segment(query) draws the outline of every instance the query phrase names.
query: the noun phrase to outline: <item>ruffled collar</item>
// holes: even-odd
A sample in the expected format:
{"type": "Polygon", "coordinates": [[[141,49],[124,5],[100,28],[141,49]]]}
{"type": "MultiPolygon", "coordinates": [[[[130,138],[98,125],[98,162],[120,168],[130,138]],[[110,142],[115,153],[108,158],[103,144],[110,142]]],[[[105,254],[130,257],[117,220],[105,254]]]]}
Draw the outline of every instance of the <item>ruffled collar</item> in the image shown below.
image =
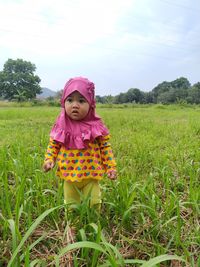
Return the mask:
{"type": "Polygon", "coordinates": [[[61,143],[65,146],[66,149],[84,149],[88,147],[88,143],[93,141],[98,137],[107,135],[109,132],[105,125],[103,123],[100,117],[98,116],[94,113],[94,109],[91,109],[85,119],[80,121],[76,121],[72,120],[66,115],[65,110],[63,107],[62,110],[55,123],[50,133],[50,136],[52,139],[61,143]]]}

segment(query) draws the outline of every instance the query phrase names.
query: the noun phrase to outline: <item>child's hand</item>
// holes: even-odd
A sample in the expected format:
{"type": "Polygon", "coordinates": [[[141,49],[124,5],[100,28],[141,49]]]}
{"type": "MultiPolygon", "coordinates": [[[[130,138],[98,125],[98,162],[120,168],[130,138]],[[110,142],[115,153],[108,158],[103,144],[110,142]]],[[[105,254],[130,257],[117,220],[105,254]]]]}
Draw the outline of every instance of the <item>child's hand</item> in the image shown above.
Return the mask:
{"type": "Polygon", "coordinates": [[[46,172],[47,172],[53,168],[55,164],[55,162],[48,160],[43,164],[43,171],[46,172]]]}
{"type": "Polygon", "coordinates": [[[110,180],[116,180],[117,178],[117,171],[116,170],[112,170],[108,172],[107,175],[110,180]]]}

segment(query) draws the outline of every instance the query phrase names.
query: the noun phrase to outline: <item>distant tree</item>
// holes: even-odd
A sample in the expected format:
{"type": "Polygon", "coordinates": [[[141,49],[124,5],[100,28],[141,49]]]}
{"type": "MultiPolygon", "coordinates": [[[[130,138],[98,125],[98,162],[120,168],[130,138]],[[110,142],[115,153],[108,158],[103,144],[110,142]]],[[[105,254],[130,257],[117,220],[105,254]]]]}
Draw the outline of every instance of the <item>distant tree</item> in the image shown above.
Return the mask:
{"type": "Polygon", "coordinates": [[[103,105],[104,101],[103,97],[99,96],[101,95],[96,95],[96,102],[98,103],[102,103],[103,105]]]}
{"type": "Polygon", "coordinates": [[[151,92],[143,92],[143,98],[142,103],[146,104],[149,103],[153,103],[154,99],[153,98],[153,93],[151,92]]]}
{"type": "Polygon", "coordinates": [[[188,90],[190,89],[186,88],[181,88],[177,89],[174,89],[174,95],[176,99],[176,101],[185,100],[186,100],[186,99],[188,95],[188,90]]]}
{"type": "Polygon", "coordinates": [[[187,78],[181,77],[171,82],[167,82],[165,81],[158,85],[152,90],[154,101],[154,103],[160,102],[165,103],[174,103],[181,100],[186,100],[186,99],[188,95],[188,91],[191,86],[189,80],[188,82],[187,78]]]}
{"type": "Polygon", "coordinates": [[[36,98],[36,94],[41,94],[42,90],[39,84],[41,80],[40,79],[37,75],[34,75],[35,69],[36,71],[36,66],[30,62],[19,59],[16,60],[8,59],[4,65],[3,71],[0,72],[0,97],[10,100],[14,99],[18,99],[19,101],[30,99],[36,98]]]}
{"type": "Polygon", "coordinates": [[[17,94],[14,95],[13,98],[15,100],[18,102],[22,102],[26,100],[25,91],[21,91],[17,90],[17,94]]]}
{"type": "Polygon", "coordinates": [[[153,102],[155,103],[159,102],[158,99],[159,96],[162,95],[167,92],[171,90],[172,88],[170,82],[167,82],[165,81],[159,84],[154,88],[153,88],[152,92],[153,96],[153,102]]]}
{"type": "Polygon", "coordinates": [[[133,102],[137,103],[141,103],[143,102],[144,94],[143,92],[136,88],[130,88],[127,92],[126,94],[127,102],[131,103],[133,102]]]}
{"type": "Polygon", "coordinates": [[[111,95],[107,95],[105,98],[105,103],[110,104],[112,104],[114,101],[114,97],[111,95]]]}
{"type": "Polygon", "coordinates": [[[160,101],[160,103],[164,103],[166,104],[179,102],[184,100],[186,101],[188,94],[188,92],[184,89],[176,89],[172,88],[171,90],[163,93],[158,96],[157,100],[158,104],[160,101]]]}
{"type": "Polygon", "coordinates": [[[127,103],[128,101],[127,94],[125,93],[120,93],[120,94],[115,96],[114,101],[114,103],[118,104],[127,103]]]}
{"type": "Polygon", "coordinates": [[[198,82],[194,84],[193,87],[195,87],[199,89],[200,91],[200,82],[198,82]]]}
{"type": "Polygon", "coordinates": [[[188,103],[200,104],[200,82],[199,82],[195,84],[188,90],[188,95],[187,99],[186,99],[188,103]]]}
{"type": "Polygon", "coordinates": [[[187,78],[183,77],[181,77],[171,82],[171,87],[175,89],[186,89],[186,90],[190,88],[191,86],[191,85],[187,78]]]}
{"type": "Polygon", "coordinates": [[[170,90],[165,92],[164,92],[158,95],[157,99],[157,103],[161,103],[165,104],[174,103],[176,102],[176,99],[174,90],[170,90]]]}

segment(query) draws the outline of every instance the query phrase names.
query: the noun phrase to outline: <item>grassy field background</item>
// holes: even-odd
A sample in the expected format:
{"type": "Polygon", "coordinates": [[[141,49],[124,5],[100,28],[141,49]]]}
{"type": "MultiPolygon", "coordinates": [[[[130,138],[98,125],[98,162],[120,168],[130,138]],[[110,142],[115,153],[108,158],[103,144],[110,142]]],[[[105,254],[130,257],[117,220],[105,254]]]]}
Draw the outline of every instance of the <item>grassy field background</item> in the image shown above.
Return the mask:
{"type": "Polygon", "coordinates": [[[94,211],[88,208],[86,201],[79,205],[74,206],[74,212],[68,212],[67,207],[63,205],[63,193],[62,182],[55,177],[55,170],[46,174],[42,172],[41,168],[49,137],[49,132],[60,109],[56,107],[0,107],[0,246],[0,266],[64,266],[69,259],[67,251],[73,249],[73,262],[74,266],[179,266],[188,266],[195,267],[200,266],[200,216],[199,198],[200,190],[200,106],[165,106],[161,105],[147,106],[133,106],[98,107],[97,112],[103,119],[110,130],[112,137],[112,144],[118,167],[119,179],[113,182],[105,178],[102,182],[103,202],[101,213],[99,217],[94,211]],[[68,246],[67,230],[70,222],[76,229],[76,243],[68,246]]]}

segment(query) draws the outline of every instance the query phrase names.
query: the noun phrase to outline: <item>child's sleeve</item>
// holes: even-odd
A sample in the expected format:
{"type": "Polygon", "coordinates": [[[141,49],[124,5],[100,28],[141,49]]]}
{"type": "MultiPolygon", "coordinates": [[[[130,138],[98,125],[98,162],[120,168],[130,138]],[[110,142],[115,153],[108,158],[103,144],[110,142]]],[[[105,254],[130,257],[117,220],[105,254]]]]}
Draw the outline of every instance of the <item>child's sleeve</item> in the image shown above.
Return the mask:
{"type": "Polygon", "coordinates": [[[110,141],[110,135],[106,135],[99,138],[99,142],[101,154],[101,159],[102,157],[104,167],[106,170],[106,172],[113,171],[111,170],[116,170],[116,163],[111,146],[110,141]]]}
{"type": "Polygon", "coordinates": [[[61,147],[61,143],[60,143],[56,141],[51,138],[50,139],[49,143],[47,149],[47,150],[45,154],[45,161],[53,161],[55,162],[59,151],[61,147]]]}

